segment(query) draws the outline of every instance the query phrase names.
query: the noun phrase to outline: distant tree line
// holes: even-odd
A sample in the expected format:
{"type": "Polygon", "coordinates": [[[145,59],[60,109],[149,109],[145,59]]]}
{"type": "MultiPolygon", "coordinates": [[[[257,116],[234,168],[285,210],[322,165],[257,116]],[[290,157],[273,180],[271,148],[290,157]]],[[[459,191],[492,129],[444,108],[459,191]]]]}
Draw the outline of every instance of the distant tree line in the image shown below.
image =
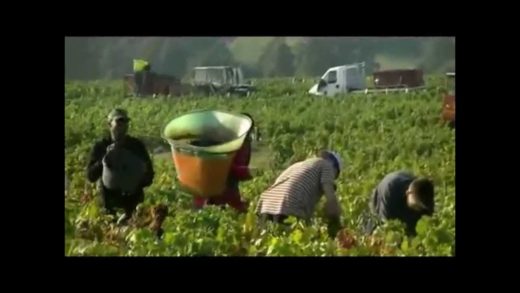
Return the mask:
{"type": "Polygon", "coordinates": [[[117,79],[132,71],[132,58],[143,58],[151,61],[153,71],[185,78],[194,66],[231,65],[240,65],[247,77],[306,76],[319,76],[330,66],[366,61],[368,74],[377,68],[376,55],[383,55],[390,59],[395,58],[411,58],[417,60],[416,65],[427,73],[454,70],[455,58],[455,38],[392,38],[370,37],[310,37],[292,47],[288,45],[284,37],[275,37],[266,46],[255,65],[248,65],[237,62],[227,44],[230,38],[210,37],[178,37],[172,38],[160,37],[65,37],[65,79],[117,79]]]}

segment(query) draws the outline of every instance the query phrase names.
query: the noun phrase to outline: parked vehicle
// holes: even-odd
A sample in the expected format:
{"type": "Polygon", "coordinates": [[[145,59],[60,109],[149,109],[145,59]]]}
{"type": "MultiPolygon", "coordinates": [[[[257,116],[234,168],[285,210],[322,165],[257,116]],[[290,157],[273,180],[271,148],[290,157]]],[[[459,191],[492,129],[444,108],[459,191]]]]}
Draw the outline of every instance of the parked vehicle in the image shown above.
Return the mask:
{"type": "Polygon", "coordinates": [[[366,83],[365,62],[355,64],[338,66],[329,68],[323,75],[317,84],[314,85],[309,91],[310,94],[322,96],[335,96],[336,94],[355,93],[394,92],[407,92],[424,88],[424,83],[422,71],[415,69],[403,69],[378,71],[373,74],[375,86],[370,88],[366,83]]]}

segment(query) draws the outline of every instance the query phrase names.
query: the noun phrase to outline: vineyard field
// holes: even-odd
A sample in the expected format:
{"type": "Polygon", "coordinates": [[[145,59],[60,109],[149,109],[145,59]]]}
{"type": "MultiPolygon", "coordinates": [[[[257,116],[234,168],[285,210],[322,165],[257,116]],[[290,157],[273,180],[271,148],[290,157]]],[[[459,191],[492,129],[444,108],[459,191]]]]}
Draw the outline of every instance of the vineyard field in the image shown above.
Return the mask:
{"type": "Polygon", "coordinates": [[[441,123],[442,82],[440,77],[428,77],[426,90],[406,93],[356,95],[331,97],[313,97],[306,93],[313,81],[294,84],[284,79],[262,80],[256,83],[260,90],[248,97],[192,97],[126,98],[122,96],[122,82],[69,82],[65,84],[65,173],[70,182],[65,197],[65,254],[71,256],[363,256],[453,256],[455,252],[455,131],[441,123]],[[261,141],[255,141],[251,167],[257,167],[259,171],[255,178],[240,184],[242,196],[250,202],[249,211],[240,215],[228,208],[208,207],[198,211],[193,211],[191,196],[178,189],[175,169],[169,153],[169,145],[160,137],[165,125],[176,116],[200,109],[214,109],[233,112],[249,112],[262,132],[261,141]],[[87,183],[86,168],[90,147],[107,132],[106,115],[115,107],[125,108],[132,119],[129,134],[143,140],[153,159],[155,174],[154,183],[144,190],[145,200],[138,210],[144,210],[158,203],[167,205],[170,213],[163,224],[164,236],[158,241],[148,228],[118,227],[99,208],[99,195],[95,184],[87,183]],[[342,248],[337,239],[329,239],[326,230],[327,226],[321,206],[310,226],[294,220],[288,228],[270,224],[262,225],[254,212],[259,196],[272,183],[284,168],[295,162],[306,158],[320,148],[330,148],[341,155],[344,167],[337,181],[337,193],[343,209],[342,221],[345,227],[357,241],[351,248],[342,248]],[[423,217],[417,225],[417,237],[406,237],[401,222],[391,221],[379,227],[373,236],[362,235],[360,224],[368,208],[368,201],[372,190],[386,174],[398,170],[409,170],[415,174],[432,177],[435,184],[435,214],[431,217],[423,217]]]}

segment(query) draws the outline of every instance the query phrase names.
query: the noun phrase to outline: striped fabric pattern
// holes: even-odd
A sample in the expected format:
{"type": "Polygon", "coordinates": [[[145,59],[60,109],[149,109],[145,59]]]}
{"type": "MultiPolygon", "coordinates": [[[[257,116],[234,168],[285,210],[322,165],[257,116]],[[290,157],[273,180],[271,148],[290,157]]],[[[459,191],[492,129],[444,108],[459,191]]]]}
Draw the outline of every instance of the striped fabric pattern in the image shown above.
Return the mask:
{"type": "Polygon", "coordinates": [[[259,203],[256,209],[256,213],[265,214],[293,216],[303,219],[310,219],[314,212],[315,207],[323,193],[322,184],[328,183],[333,184],[335,179],[335,169],[330,161],[320,158],[313,158],[293,164],[282,173],[271,187],[260,195],[259,203]]]}

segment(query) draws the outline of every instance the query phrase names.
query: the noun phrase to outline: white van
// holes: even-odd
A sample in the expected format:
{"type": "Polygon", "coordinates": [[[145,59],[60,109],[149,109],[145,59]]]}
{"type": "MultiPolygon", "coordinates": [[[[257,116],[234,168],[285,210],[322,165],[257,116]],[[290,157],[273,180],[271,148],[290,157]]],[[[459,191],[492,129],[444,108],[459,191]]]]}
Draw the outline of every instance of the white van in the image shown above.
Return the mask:
{"type": "Polygon", "coordinates": [[[315,84],[309,91],[310,94],[316,95],[333,96],[340,93],[346,93],[354,91],[361,91],[366,89],[365,66],[365,62],[349,65],[345,65],[329,68],[321,78],[318,84],[315,84]]]}
{"type": "Polygon", "coordinates": [[[338,66],[329,68],[321,78],[318,84],[315,84],[309,91],[310,94],[321,96],[332,96],[342,93],[356,93],[360,94],[379,93],[389,93],[402,92],[406,93],[426,89],[422,75],[422,71],[417,69],[397,69],[374,72],[373,78],[376,86],[369,88],[366,86],[365,62],[355,64],[338,66]]]}

